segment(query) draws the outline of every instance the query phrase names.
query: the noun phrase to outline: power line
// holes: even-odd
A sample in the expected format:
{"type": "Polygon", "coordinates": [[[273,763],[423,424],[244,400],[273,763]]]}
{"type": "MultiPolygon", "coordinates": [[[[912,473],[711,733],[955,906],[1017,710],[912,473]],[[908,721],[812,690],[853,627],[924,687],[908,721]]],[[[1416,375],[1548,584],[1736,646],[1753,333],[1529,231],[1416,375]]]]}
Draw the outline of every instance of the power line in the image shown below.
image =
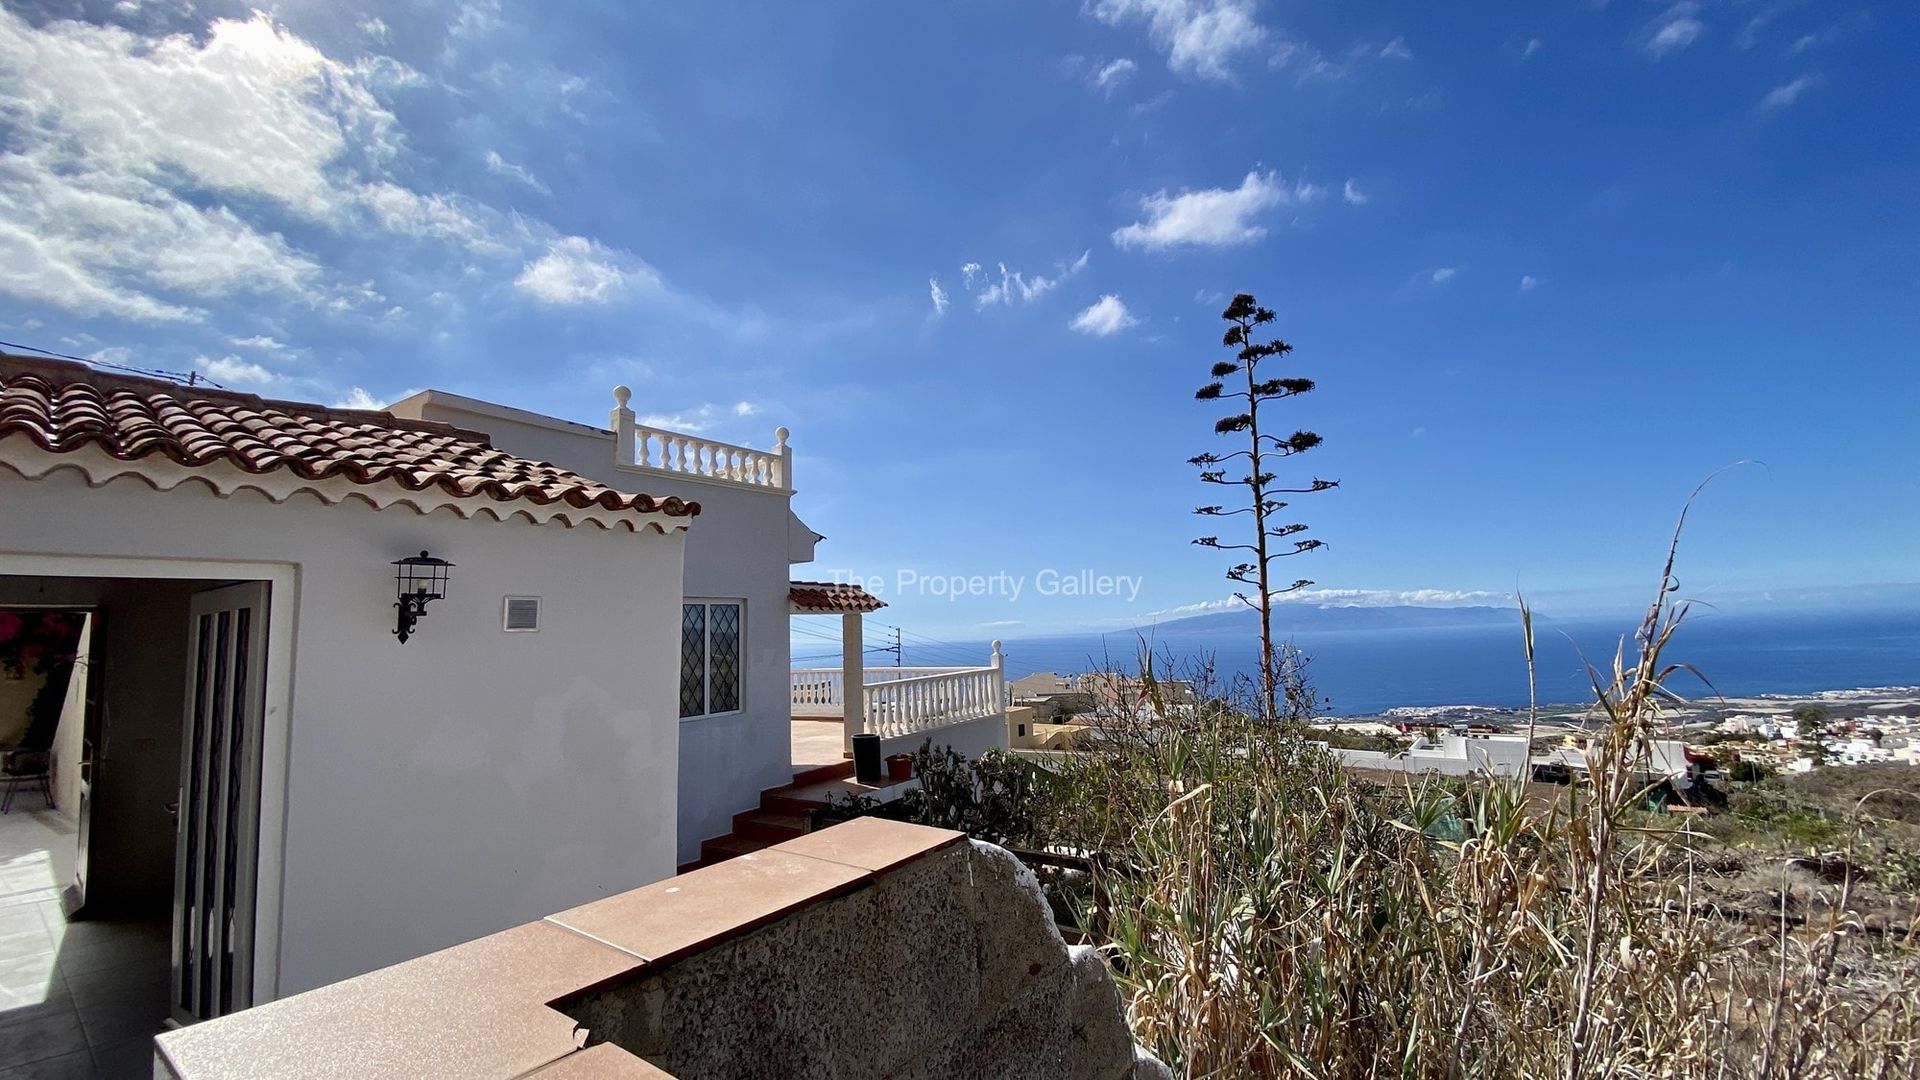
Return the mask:
{"type": "Polygon", "coordinates": [[[129,366],[101,359],[76,356],[21,343],[0,341],[0,348],[26,351],[53,358],[78,362],[91,366],[183,383],[190,387],[204,385],[219,389],[227,388],[195,371],[178,372],[129,366]]]}
{"type": "Polygon", "coordinates": [[[961,666],[982,666],[984,659],[977,648],[931,638],[902,628],[901,632],[907,643],[914,646],[919,652],[934,652],[937,658],[945,657],[947,662],[961,666]]]}

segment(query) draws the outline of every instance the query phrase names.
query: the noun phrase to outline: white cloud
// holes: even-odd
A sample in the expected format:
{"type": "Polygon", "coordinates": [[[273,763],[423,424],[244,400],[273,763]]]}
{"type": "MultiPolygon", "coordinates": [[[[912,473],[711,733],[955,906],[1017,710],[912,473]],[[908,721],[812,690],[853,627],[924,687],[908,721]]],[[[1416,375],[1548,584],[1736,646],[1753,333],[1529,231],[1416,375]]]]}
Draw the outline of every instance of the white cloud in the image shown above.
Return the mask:
{"type": "Polygon", "coordinates": [[[1523,58],[1531,58],[1540,52],[1544,45],[1543,40],[1537,37],[1533,37],[1526,42],[1522,49],[1523,58]]]}
{"type": "Polygon", "coordinates": [[[358,28],[364,36],[375,42],[383,44],[388,42],[390,38],[390,30],[384,20],[374,16],[370,16],[358,22],[358,28]]]}
{"type": "Polygon", "coordinates": [[[730,418],[736,420],[758,415],[762,410],[756,403],[741,401],[729,406],[723,406],[708,402],[692,408],[673,412],[651,413],[638,417],[638,423],[644,426],[669,430],[689,434],[705,434],[724,424],[731,426],[730,418]]]}
{"type": "Polygon", "coordinates": [[[606,305],[620,299],[632,291],[655,292],[664,288],[657,272],[640,260],[614,251],[586,237],[568,236],[550,242],[544,255],[526,264],[514,283],[519,290],[541,303],[554,306],[606,305]]]}
{"type": "Polygon", "coordinates": [[[1275,70],[1292,69],[1299,84],[1330,83],[1345,79],[1364,63],[1377,60],[1413,60],[1413,53],[1403,38],[1396,38],[1383,47],[1376,49],[1372,43],[1358,42],[1336,56],[1330,56],[1306,41],[1282,36],[1277,38],[1267,60],[1268,66],[1275,70]]]}
{"type": "Polygon", "coordinates": [[[1118,229],[1111,235],[1116,246],[1161,249],[1182,245],[1222,247],[1248,243],[1265,237],[1267,229],[1253,220],[1262,212],[1279,205],[1312,201],[1324,193],[1318,186],[1302,183],[1287,188],[1276,172],[1249,172],[1237,189],[1196,189],[1171,196],[1164,190],[1143,198],[1140,204],[1148,219],[1118,229]]]}
{"type": "Polygon", "coordinates": [[[1519,291],[1523,293],[1529,292],[1535,289],[1541,284],[1541,280],[1531,275],[1524,275],[1520,278],[1519,285],[1519,291]]]}
{"type": "Polygon", "coordinates": [[[497,151],[487,150],[485,157],[485,165],[488,172],[519,183],[542,194],[551,194],[550,188],[528,169],[523,166],[506,160],[497,151]]]}
{"type": "Polygon", "coordinates": [[[1481,605],[1511,601],[1510,594],[1488,591],[1423,588],[1408,590],[1329,589],[1307,589],[1283,595],[1287,602],[1336,606],[1442,606],[1481,605]]]}
{"type": "Polygon", "coordinates": [[[1789,47],[1790,53],[1801,54],[1813,49],[1834,44],[1850,33],[1859,31],[1870,25],[1868,16],[1862,11],[1813,33],[1806,34],[1796,39],[1789,47]]]}
{"type": "Polygon", "coordinates": [[[1370,200],[1370,196],[1360,189],[1355,179],[1350,178],[1345,181],[1343,189],[1343,200],[1349,204],[1357,206],[1367,204],[1370,200]]]}
{"type": "Polygon", "coordinates": [[[936,317],[944,315],[950,305],[948,295],[936,277],[929,277],[929,285],[930,297],[936,317]]]}
{"type": "Polygon", "coordinates": [[[470,213],[464,200],[455,196],[422,194],[389,182],[382,181],[363,185],[357,191],[357,198],[380,226],[390,232],[415,238],[441,240],[484,253],[504,254],[508,249],[493,239],[486,228],[470,213]]]}
{"type": "Polygon", "coordinates": [[[1037,300],[1066,280],[1084,270],[1090,259],[1090,250],[1070,263],[1061,263],[1054,276],[1035,275],[1030,277],[1009,269],[1004,263],[997,264],[1000,279],[995,283],[984,273],[978,263],[966,263],[962,268],[964,283],[969,290],[974,290],[977,281],[981,286],[974,294],[977,306],[984,308],[995,304],[1010,305],[1016,301],[1030,303],[1037,300]]]}
{"type": "Polygon", "coordinates": [[[1439,285],[1444,284],[1451,280],[1458,272],[1457,268],[1451,267],[1440,267],[1432,270],[1429,275],[1429,279],[1432,284],[1439,285]]]}
{"type": "Polygon", "coordinates": [[[1092,78],[1093,85],[1109,95],[1123,82],[1137,70],[1137,65],[1133,60],[1126,58],[1118,58],[1103,66],[1092,78]]]}
{"type": "Polygon", "coordinates": [[[670,413],[653,413],[639,416],[637,422],[642,426],[673,431],[688,434],[702,434],[713,426],[715,409],[710,405],[704,405],[695,410],[670,413]]]}
{"type": "MultiPolygon", "coordinates": [[[[1514,599],[1510,594],[1488,591],[1426,588],[1403,590],[1371,589],[1309,589],[1274,594],[1273,599],[1276,604],[1296,604],[1325,607],[1398,607],[1403,606],[1440,607],[1506,605],[1514,599]]],[[[1150,618],[1174,618],[1232,610],[1248,610],[1244,602],[1235,597],[1223,598],[1190,604],[1150,613],[1150,618]]]]}
{"type": "Polygon", "coordinates": [[[370,410],[384,410],[384,403],[370,394],[366,389],[355,386],[350,388],[346,396],[333,402],[331,407],[343,409],[370,410]]]}
{"type": "Polygon", "coordinates": [[[195,370],[202,370],[213,381],[224,386],[243,385],[266,386],[278,381],[278,377],[262,365],[243,360],[237,356],[229,356],[210,359],[203,356],[194,362],[195,370]]]}
{"type": "Polygon", "coordinates": [[[1818,82],[1818,75],[1803,75],[1772,89],[1761,100],[1759,108],[1764,111],[1780,109],[1792,105],[1807,90],[1818,82]]]}
{"type": "Polygon", "coordinates": [[[1120,297],[1114,294],[1106,294],[1078,314],[1069,325],[1074,331],[1098,337],[1110,336],[1137,324],[1137,319],[1133,317],[1120,297]]]}
{"type": "Polygon", "coordinates": [[[448,24],[447,38],[442,55],[442,63],[449,63],[457,58],[461,50],[474,41],[490,36],[502,25],[500,0],[472,0],[459,6],[458,14],[448,24]]]}
{"type": "Polygon", "coordinates": [[[205,315],[194,303],[235,294],[274,295],[317,307],[338,299],[318,261],[259,218],[270,210],[339,233],[379,230],[482,250],[499,250],[471,206],[455,196],[410,190],[384,177],[405,151],[404,134],[380,94],[423,81],[417,72],[388,57],[334,61],[266,15],[214,20],[201,35],[145,36],[121,27],[52,20],[36,27],[10,11],[0,11],[0,107],[11,136],[0,158],[0,291],[84,316],[103,315],[146,321],[192,320],[205,315]]]}
{"type": "Polygon", "coordinates": [[[1178,73],[1216,80],[1230,80],[1232,66],[1242,55],[1260,50],[1269,35],[1255,16],[1255,0],[1091,0],[1085,10],[1108,25],[1145,24],[1150,42],[1167,54],[1169,68],[1178,73]]]}
{"type": "Polygon", "coordinates": [[[1656,59],[1664,57],[1685,48],[1699,38],[1706,30],[1705,24],[1698,16],[1699,4],[1693,0],[1682,0],[1666,10],[1649,25],[1644,50],[1656,59]]]}

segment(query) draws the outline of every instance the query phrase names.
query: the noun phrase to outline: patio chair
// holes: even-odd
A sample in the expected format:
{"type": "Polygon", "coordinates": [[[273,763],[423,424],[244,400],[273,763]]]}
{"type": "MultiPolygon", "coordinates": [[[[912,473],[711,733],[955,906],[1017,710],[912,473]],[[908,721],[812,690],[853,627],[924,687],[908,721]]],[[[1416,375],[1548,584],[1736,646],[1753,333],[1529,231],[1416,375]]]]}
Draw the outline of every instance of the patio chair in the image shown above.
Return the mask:
{"type": "Polygon", "coordinates": [[[0,750],[0,783],[5,785],[5,794],[0,799],[0,813],[10,813],[18,788],[23,784],[38,786],[48,809],[53,807],[51,784],[51,749],[17,748],[0,750]]]}

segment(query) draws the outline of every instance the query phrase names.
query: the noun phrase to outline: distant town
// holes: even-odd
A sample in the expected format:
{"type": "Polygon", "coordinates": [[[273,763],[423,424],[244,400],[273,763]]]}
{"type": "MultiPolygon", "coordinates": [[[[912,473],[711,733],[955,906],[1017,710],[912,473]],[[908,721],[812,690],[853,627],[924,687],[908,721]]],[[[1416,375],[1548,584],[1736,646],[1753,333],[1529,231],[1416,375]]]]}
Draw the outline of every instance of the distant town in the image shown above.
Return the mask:
{"type": "MultiPolygon", "coordinates": [[[[1889,764],[1920,765],[1920,685],[1833,690],[1807,695],[1774,695],[1671,702],[1665,707],[1663,728],[1650,743],[1649,781],[1665,781],[1680,793],[1703,781],[1716,784],[1835,767],[1889,764]]],[[[1398,707],[1363,716],[1315,722],[1314,729],[1344,766],[1365,772],[1516,775],[1524,770],[1535,781],[1563,782],[1584,771],[1588,732],[1597,725],[1588,706],[1555,704],[1532,709],[1468,705],[1398,707]]],[[[1105,673],[1066,676],[1044,671],[1010,683],[1012,744],[1029,752],[1071,751],[1101,737],[1101,729],[1115,723],[1152,724],[1158,712],[1192,708],[1197,692],[1185,681],[1162,681],[1150,691],[1136,678],[1105,673]]]]}
{"type": "MultiPolygon", "coordinates": [[[[1767,695],[1672,702],[1667,711],[1667,735],[1712,752],[1724,762],[1745,761],[1775,772],[1806,772],[1823,765],[1848,766],[1879,764],[1920,765],[1920,685],[1829,690],[1809,695],[1767,695]]],[[[1328,725],[1329,730],[1403,735],[1418,729],[1440,726],[1459,730],[1488,729],[1510,732],[1528,725],[1528,709],[1457,705],[1392,708],[1370,716],[1347,718],[1328,725]]],[[[1588,706],[1540,706],[1537,735],[1556,737],[1580,733],[1593,723],[1588,706]]]]}

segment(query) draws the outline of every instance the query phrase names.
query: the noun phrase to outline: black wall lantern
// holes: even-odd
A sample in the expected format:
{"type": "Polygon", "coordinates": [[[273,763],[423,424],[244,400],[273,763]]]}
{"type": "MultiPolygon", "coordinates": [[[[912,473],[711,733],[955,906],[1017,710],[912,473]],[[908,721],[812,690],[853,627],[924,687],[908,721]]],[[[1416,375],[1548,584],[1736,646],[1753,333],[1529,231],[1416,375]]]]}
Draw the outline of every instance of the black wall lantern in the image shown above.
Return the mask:
{"type": "Polygon", "coordinates": [[[424,550],[417,556],[394,561],[397,596],[397,625],[394,632],[402,643],[408,640],[418,620],[425,615],[428,602],[445,598],[449,569],[455,564],[431,556],[424,550]]]}

